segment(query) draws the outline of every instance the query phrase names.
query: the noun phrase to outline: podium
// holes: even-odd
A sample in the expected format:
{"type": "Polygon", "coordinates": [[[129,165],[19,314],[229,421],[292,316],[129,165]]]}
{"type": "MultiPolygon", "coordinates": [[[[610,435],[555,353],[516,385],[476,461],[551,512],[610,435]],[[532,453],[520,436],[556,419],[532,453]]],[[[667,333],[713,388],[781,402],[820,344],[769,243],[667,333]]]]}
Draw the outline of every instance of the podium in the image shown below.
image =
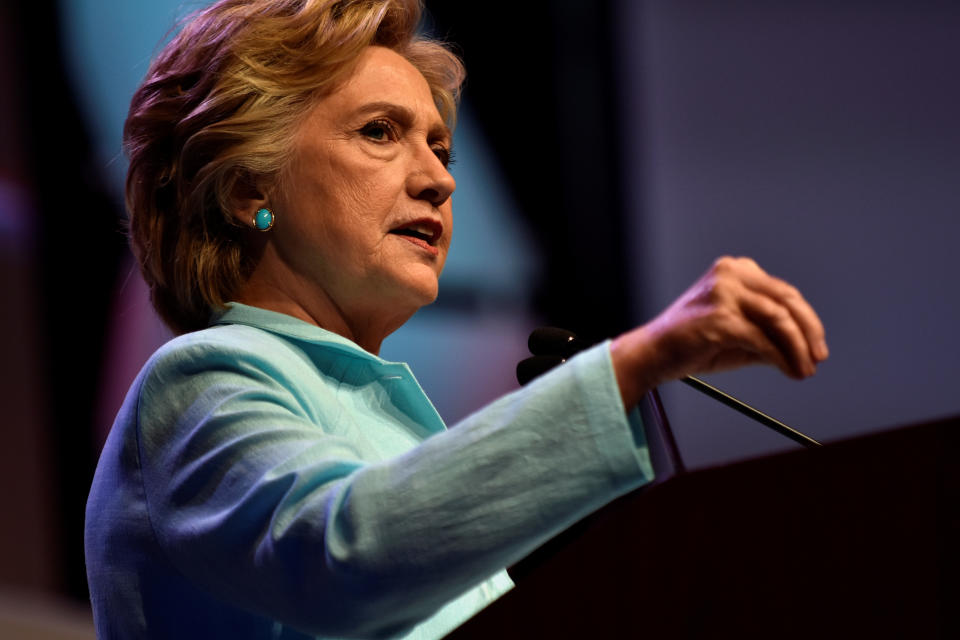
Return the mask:
{"type": "Polygon", "coordinates": [[[628,494],[582,521],[511,570],[517,587],[447,636],[455,640],[499,638],[960,638],[960,418],[951,418],[721,467],[674,475],[666,481],[628,494]]]}

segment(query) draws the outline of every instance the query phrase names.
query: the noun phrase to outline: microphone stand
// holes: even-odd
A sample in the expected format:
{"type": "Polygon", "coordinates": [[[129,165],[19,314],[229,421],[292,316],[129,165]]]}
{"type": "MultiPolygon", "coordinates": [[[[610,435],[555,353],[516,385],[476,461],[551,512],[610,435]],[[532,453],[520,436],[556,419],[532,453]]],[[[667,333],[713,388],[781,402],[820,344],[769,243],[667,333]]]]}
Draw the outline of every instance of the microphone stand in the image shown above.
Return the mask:
{"type": "Polygon", "coordinates": [[[692,376],[686,376],[680,381],[729,407],[792,440],[806,447],[811,448],[821,447],[822,443],[804,434],[731,396],[701,380],[692,376]]]}
{"type": "MultiPolygon", "coordinates": [[[[586,347],[573,333],[566,330],[550,327],[543,327],[532,331],[527,345],[533,355],[517,364],[517,378],[521,385],[552,368],[586,347]]],[[[680,381],[749,418],[806,447],[811,448],[822,447],[820,442],[752,407],[695,377],[687,376],[680,381]]]]}

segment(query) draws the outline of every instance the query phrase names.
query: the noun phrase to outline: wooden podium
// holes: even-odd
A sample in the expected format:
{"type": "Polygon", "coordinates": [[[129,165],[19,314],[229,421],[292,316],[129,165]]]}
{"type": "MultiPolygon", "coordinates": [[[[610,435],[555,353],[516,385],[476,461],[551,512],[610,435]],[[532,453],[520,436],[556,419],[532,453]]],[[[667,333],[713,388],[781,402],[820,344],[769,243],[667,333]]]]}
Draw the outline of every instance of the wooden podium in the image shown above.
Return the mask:
{"type": "Polygon", "coordinates": [[[512,570],[517,587],[448,636],[456,640],[502,638],[960,638],[960,418],[953,418],[722,467],[678,474],[664,482],[623,497],[577,525],[512,570]]]}

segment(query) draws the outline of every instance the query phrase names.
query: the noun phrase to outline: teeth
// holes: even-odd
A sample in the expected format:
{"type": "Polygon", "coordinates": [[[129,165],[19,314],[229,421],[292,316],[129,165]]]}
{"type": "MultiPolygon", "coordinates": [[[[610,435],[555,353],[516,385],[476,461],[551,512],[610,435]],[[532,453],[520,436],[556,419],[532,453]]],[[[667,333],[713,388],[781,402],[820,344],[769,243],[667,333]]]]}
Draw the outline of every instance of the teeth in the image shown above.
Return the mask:
{"type": "Polygon", "coordinates": [[[442,232],[438,226],[427,222],[420,223],[414,222],[410,222],[412,223],[393,229],[390,233],[403,236],[407,236],[420,239],[433,247],[438,240],[442,232]]]}
{"type": "Polygon", "coordinates": [[[415,235],[429,242],[433,242],[436,238],[438,234],[437,229],[432,225],[424,223],[411,223],[411,224],[398,228],[394,232],[403,235],[415,235]]]}

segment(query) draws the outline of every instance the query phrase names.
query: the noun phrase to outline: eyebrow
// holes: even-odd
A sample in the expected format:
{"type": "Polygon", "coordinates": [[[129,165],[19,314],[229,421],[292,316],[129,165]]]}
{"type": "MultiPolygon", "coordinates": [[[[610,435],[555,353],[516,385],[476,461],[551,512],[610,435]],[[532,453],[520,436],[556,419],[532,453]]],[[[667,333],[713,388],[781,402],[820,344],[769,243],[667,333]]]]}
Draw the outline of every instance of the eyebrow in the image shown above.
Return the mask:
{"type": "MultiPolygon", "coordinates": [[[[399,104],[387,101],[374,101],[376,102],[365,103],[353,112],[354,116],[360,116],[371,115],[375,113],[386,113],[405,126],[411,126],[415,119],[415,113],[409,108],[399,104]]],[[[452,132],[448,126],[441,121],[437,120],[428,127],[428,135],[433,136],[443,136],[448,143],[452,144],[453,137],[452,132]]]]}

